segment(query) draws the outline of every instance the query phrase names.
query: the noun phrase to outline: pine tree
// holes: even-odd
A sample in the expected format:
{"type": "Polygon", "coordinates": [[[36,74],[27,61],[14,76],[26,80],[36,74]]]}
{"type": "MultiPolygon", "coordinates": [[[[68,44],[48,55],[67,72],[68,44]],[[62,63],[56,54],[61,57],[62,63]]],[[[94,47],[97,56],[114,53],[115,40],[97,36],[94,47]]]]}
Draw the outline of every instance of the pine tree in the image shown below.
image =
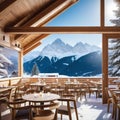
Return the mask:
{"type": "Polygon", "coordinates": [[[39,74],[39,70],[37,65],[36,62],[33,66],[31,74],[33,76],[34,75],[38,75],[39,74]]]}
{"type": "MultiPolygon", "coordinates": [[[[109,75],[112,76],[120,76],[120,39],[112,39],[110,40],[109,55],[109,75]]],[[[118,9],[115,11],[114,11],[116,18],[117,19],[111,20],[110,19],[111,23],[112,23],[116,26],[118,27],[119,25],[120,27],[120,1],[119,0],[115,0],[118,2],[117,6],[118,4],[118,9]]]]}

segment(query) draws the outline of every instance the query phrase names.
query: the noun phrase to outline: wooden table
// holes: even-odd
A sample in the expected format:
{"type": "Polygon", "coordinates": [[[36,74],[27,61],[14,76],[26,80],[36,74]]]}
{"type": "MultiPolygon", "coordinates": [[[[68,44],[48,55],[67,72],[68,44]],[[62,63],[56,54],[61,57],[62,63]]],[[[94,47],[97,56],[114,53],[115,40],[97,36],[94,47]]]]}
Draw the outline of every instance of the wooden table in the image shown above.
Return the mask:
{"type": "Polygon", "coordinates": [[[39,93],[34,93],[32,94],[27,94],[22,96],[23,99],[29,102],[29,105],[33,105],[32,106],[36,113],[36,114],[40,115],[38,114],[41,113],[42,111],[42,113],[46,111],[47,112],[45,108],[47,108],[47,110],[51,108],[49,108],[51,104],[52,106],[53,104],[57,105],[56,108],[57,107],[59,106],[57,104],[60,104],[57,102],[56,104],[56,99],[57,100],[61,97],[59,95],[50,93],[41,93],[43,94],[39,93]]]}
{"type": "Polygon", "coordinates": [[[56,100],[60,98],[60,96],[56,94],[50,93],[34,93],[32,94],[26,94],[22,96],[23,99],[28,101],[31,102],[43,102],[41,103],[47,102],[51,102],[56,100]]]}

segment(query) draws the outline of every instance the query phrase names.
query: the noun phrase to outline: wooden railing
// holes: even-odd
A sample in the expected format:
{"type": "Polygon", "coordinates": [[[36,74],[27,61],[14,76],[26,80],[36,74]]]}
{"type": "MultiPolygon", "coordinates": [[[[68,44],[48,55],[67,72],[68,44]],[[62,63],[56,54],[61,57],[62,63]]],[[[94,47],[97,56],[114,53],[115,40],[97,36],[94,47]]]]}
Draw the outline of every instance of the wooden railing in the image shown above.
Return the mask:
{"type": "MultiPolygon", "coordinates": [[[[36,78],[38,77],[34,78],[33,77],[29,78],[16,77],[14,78],[6,78],[0,79],[0,86],[9,86],[20,83],[21,82],[27,82],[28,81],[33,82],[37,82],[39,79],[47,83],[52,83],[57,81],[62,84],[64,84],[66,80],[67,81],[69,79],[70,79],[71,83],[72,82],[76,79],[77,81],[82,82],[95,81],[95,82],[103,80],[101,79],[103,78],[75,78],[77,77],[73,78],[62,78],[55,77],[41,78],[36,78]]],[[[117,78],[109,78],[109,84],[114,84],[112,81],[116,79],[119,79],[117,78]]]]}

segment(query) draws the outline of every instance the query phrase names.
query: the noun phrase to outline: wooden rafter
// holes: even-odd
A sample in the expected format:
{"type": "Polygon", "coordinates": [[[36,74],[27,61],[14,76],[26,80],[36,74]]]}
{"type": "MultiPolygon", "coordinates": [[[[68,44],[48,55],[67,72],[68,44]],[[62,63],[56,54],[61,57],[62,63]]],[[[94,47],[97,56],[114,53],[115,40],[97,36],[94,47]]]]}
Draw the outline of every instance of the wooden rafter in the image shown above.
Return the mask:
{"type": "Polygon", "coordinates": [[[48,36],[48,34],[43,34],[41,35],[33,40],[34,41],[29,42],[28,44],[23,47],[23,52],[27,51],[29,49],[36,44],[40,42],[40,40],[48,36]]]}
{"type": "Polygon", "coordinates": [[[52,4],[47,8],[43,11],[38,14],[22,26],[30,26],[35,27],[41,25],[43,23],[44,24],[45,20],[46,20],[53,15],[58,11],[63,8],[63,7],[69,5],[67,4],[72,4],[73,2],[73,0],[68,0],[70,1],[66,0],[67,1],[61,0],[57,0],[56,2],[52,4]],[[43,22],[42,21],[41,19],[43,19],[43,22]],[[62,8],[61,6],[62,4],[62,8]],[[60,9],[59,7],[60,5],[60,9]]]}
{"type": "MultiPolygon", "coordinates": [[[[40,27],[44,25],[49,21],[54,18],[54,17],[58,15],[67,8],[71,5],[77,1],[78,0],[70,0],[68,1],[58,0],[52,4],[43,11],[38,14],[22,26],[25,26],[23,27],[31,26],[36,27],[36,26],[40,27]]],[[[15,38],[15,40],[19,41],[24,39],[23,38],[27,37],[27,35],[17,35],[15,38]]]]}
{"type": "Polygon", "coordinates": [[[59,33],[63,33],[61,34],[66,33],[97,33],[95,34],[99,33],[103,33],[107,34],[108,32],[108,34],[115,33],[120,33],[120,27],[101,27],[103,28],[99,27],[9,27],[11,28],[6,28],[4,31],[9,34],[46,34],[59,33]]]}
{"type": "Polygon", "coordinates": [[[40,45],[41,43],[40,42],[35,44],[34,45],[25,51],[24,50],[23,55],[27,54],[29,52],[40,45]]]}
{"type": "Polygon", "coordinates": [[[17,0],[7,0],[3,1],[0,5],[0,13],[6,9],[8,7],[16,1],[17,0]]]}

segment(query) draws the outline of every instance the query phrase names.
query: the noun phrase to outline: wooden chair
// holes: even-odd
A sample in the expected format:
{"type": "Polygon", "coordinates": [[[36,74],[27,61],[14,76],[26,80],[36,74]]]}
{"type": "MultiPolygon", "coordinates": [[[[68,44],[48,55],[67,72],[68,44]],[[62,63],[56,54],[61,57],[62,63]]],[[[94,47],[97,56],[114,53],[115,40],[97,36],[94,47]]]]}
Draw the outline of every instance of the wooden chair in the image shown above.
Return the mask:
{"type": "Polygon", "coordinates": [[[96,94],[96,99],[98,96],[98,90],[96,86],[92,83],[89,82],[88,84],[89,90],[89,97],[91,97],[91,94],[94,93],[96,94]]]}
{"type": "Polygon", "coordinates": [[[25,101],[19,100],[21,101],[15,101],[11,102],[7,101],[7,105],[8,105],[12,112],[12,120],[18,120],[25,119],[32,120],[31,116],[33,115],[30,115],[34,113],[31,112],[31,106],[26,104],[25,101]]]}
{"type": "Polygon", "coordinates": [[[120,97],[119,97],[111,90],[113,101],[113,111],[112,118],[114,118],[114,120],[120,120],[120,97]],[[117,110],[118,110],[118,111],[117,112],[117,110]]]}
{"type": "Polygon", "coordinates": [[[61,104],[59,108],[57,108],[57,114],[61,114],[61,118],[62,120],[62,115],[68,115],[70,120],[72,120],[72,115],[71,115],[74,111],[76,115],[76,119],[78,120],[78,115],[76,103],[75,96],[70,94],[65,94],[67,95],[63,95],[63,97],[58,100],[61,101],[61,104]],[[71,103],[73,103],[73,106],[71,106],[71,103]]]}
{"type": "Polygon", "coordinates": [[[109,112],[110,106],[110,104],[114,103],[113,102],[112,93],[111,95],[110,88],[109,90],[107,86],[105,89],[106,91],[106,93],[107,97],[106,95],[107,99],[107,104],[108,104],[107,108],[107,112],[109,112]]]}
{"type": "Polygon", "coordinates": [[[2,104],[6,104],[6,99],[9,99],[10,98],[11,88],[7,88],[9,89],[5,88],[7,89],[3,91],[0,93],[0,120],[2,119],[1,113],[2,111],[2,104]]]}
{"type": "Polygon", "coordinates": [[[15,92],[15,98],[18,99],[22,99],[22,95],[24,95],[26,91],[24,84],[20,84],[22,85],[17,86],[15,92]]]}
{"type": "Polygon", "coordinates": [[[47,102],[44,104],[40,104],[38,103],[37,105],[37,103],[33,105],[32,104],[32,108],[37,109],[37,112],[35,116],[31,118],[33,118],[33,120],[57,120],[57,115],[56,108],[60,107],[59,106],[59,102],[57,101],[58,102],[54,101],[56,102],[47,102]]]}
{"type": "Polygon", "coordinates": [[[88,87],[87,83],[81,83],[80,86],[80,100],[82,100],[83,96],[84,96],[87,101],[86,95],[89,91],[89,87],[88,87]]]}
{"type": "Polygon", "coordinates": [[[46,93],[51,91],[51,85],[50,84],[46,84],[46,86],[44,88],[44,92],[46,93]]]}
{"type": "Polygon", "coordinates": [[[20,98],[21,99],[16,98],[15,94],[14,96],[16,89],[17,88],[13,88],[11,91],[10,95],[10,99],[5,101],[7,102],[6,103],[11,110],[12,118],[12,120],[18,120],[25,119],[32,120],[32,116],[34,116],[34,114],[36,113],[32,112],[31,105],[30,106],[29,102],[26,101],[20,98]]]}

